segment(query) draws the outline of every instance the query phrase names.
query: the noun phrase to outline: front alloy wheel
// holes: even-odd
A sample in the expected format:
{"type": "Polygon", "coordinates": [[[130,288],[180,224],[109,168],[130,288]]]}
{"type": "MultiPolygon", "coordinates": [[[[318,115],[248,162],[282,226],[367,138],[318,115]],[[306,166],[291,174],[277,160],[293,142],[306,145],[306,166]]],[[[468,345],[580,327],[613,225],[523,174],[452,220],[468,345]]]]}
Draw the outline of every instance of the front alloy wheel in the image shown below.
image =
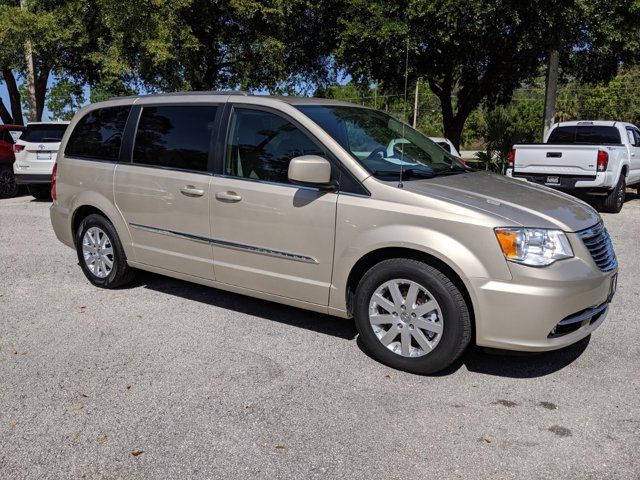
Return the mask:
{"type": "Polygon", "coordinates": [[[429,354],[438,344],[443,334],[444,324],[443,314],[438,303],[433,296],[425,287],[414,281],[403,279],[394,279],[384,283],[378,287],[372,296],[369,305],[369,320],[374,333],[381,343],[389,350],[404,357],[419,357],[429,354]]]}
{"type": "Polygon", "coordinates": [[[431,374],[447,368],[460,356],[471,340],[471,321],[469,309],[459,288],[449,277],[433,266],[419,260],[407,258],[390,258],[372,266],[363,276],[356,287],[351,306],[359,336],[360,345],[373,357],[383,363],[397,369],[419,374],[431,374]]]}

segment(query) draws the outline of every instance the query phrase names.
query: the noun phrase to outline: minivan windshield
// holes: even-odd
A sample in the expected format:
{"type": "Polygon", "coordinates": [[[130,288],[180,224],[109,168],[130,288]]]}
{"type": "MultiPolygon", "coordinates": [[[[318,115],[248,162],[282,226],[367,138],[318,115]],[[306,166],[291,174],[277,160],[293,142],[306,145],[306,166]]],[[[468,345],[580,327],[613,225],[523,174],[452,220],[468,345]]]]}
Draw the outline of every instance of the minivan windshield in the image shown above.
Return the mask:
{"type": "Polygon", "coordinates": [[[298,108],[327,132],[373,175],[384,180],[398,179],[402,168],[403,180],[409,180],[454,174],[472,170],[460,160],[429,139],[425,135],[385,113],[365,108],[345,106],[323,105],[299,105],[298,108]]]}
{"type": "Polygon", "coordinates": [[[60,142],[65,132],[68,125],[66,124],[33,124],[27,125],[26,129],[21,135],[20,140],[32,143],[53,143],[60,142]]]}

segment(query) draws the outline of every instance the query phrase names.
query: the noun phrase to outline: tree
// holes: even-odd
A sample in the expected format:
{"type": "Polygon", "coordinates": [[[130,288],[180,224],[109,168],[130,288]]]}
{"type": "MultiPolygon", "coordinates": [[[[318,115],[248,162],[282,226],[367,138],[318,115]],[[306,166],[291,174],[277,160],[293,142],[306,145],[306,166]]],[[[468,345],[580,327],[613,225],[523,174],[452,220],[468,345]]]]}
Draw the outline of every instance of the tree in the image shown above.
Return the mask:
{"type": "Polygon", "coordinates": [[[318,84],[324,82],[330,75],[330,54],[335,42],[335,35],[328,34],[328,29],[337,22],[330,17],[337,12],[329,7],[341,3],[336,0],[323,0],[313,3],[305,0],[273,1],[174,0],[163,2],[102,0],[105,22],[112,42],[104,53],[103,62],[111,73],[125,82],[138,79],[148,88],[164,91],[237,88],[282,91],[303,80],[318,84]]]}
{"type": "MultiPolygon", "coordinates": [[[[59,76],[69,76],[82,81],[92,81],[100,70],[96,62],[96,53],[104,42],[102,23],[99,19],[100,11],[94,3],[81,0],[0,0],[0,68],[9,92],[11,108],[10,119],[7,115],[8,110],[4,107],[3,122],[9,120],[22,124],[21,105],[21,97],[17,79],[22,79],[25,83],[30,121],[40,121],[44,110],[49,80],[53,72],[59,76]]],[[[3,109],[0,101],[0,115],[3,109]]]]}
{"type": "Polygon", "coordinates": [[[574,0],[564,3],[558,9],[558,2],[551,0],[536,0],[529,22],[540,32],[538,39],[541,49],[545,54],[546,72],[545,91],[544,130],[545,134],[554,122],[558,84],[562,71],[584,83],[593,84],[609,81],[615,76],[620,66],[625,64],[632,65],[640,60],[640,26],[637,21],[640,16],[640,3],[636,0],[574,0]]]}
{"type": "Polygon", "coordinates": [[[533,38],[537,33],[528,27],[529,3],[516,0],[469,0],[405,0],[400,2],[391,0],[347,0],[348,8],[342,24],[337,55],[340,62],[356,81],[367,83],[373,79],[399,91],[404,88],[405,60],[408,52],[408,85],[414,85],[417,78],[424,78],[441,103],[444,133],[458,148],[466,119],[481,102],[496,103],[507,101],[515,88],[536,73],[539,63],[539,52],[533,38]]]}
{"type": "Polygon", "coordinates": [[[52,119],[57,120],[71,120],[76,111],[80,109],[86,100],[82,85],[79,85],[66,79],[59,81],[49,89],[47,98],[46,105],[51,114],[52,119]]]}

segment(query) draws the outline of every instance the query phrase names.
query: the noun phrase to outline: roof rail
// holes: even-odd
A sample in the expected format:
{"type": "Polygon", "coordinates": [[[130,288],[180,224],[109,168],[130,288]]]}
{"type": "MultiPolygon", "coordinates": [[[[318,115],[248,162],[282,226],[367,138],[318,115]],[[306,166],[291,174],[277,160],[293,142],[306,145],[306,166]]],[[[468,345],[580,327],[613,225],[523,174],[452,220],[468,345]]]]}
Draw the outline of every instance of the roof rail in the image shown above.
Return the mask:
{"type": "Polygon", "coordinates": [[[195,91],[173,92],[156,93],[125,96],[112,97],[108,100],[127,99],[172,96],[185,96],[208,95],[229,95],[252,96],[251,92],[240,90],[221,90],[217,91],[195,91]]]}

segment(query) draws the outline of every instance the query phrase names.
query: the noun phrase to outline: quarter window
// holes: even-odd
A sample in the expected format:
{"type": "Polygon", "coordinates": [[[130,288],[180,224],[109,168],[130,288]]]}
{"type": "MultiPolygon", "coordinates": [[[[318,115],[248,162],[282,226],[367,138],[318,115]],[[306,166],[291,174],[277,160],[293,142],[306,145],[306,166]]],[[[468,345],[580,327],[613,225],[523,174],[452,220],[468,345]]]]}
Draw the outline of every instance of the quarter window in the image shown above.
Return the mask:
{"type": "Polygon", "coordinates": [[[196,171],[207,171],[209,154],[217,107],[211,106],[171,105],[173,106],[160,106],[144,107],[138,125],[133,156],[134,163],[196,171]]]}
{"type": "Polygon", "coordinates": [[[225,166],[225,174],[233,176],[279,183],[288,183],[288,166],[292,158],[303,155],[323,155],[322,150],[299,129],[291,123],[278,115],[263,111],[237,108],[233,111],[227,143],[225,166]]]}
{"type": "Polygon", "coordinates": [[[67,143],[65,155],[106,160],[118,160],[122,139],[123,132],[130,110],[131,106],[119,106],[96,109],[89,112],[78,122],[67,143]]]}

